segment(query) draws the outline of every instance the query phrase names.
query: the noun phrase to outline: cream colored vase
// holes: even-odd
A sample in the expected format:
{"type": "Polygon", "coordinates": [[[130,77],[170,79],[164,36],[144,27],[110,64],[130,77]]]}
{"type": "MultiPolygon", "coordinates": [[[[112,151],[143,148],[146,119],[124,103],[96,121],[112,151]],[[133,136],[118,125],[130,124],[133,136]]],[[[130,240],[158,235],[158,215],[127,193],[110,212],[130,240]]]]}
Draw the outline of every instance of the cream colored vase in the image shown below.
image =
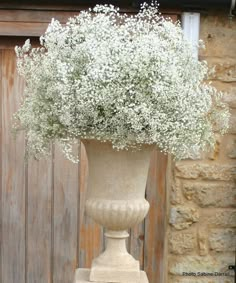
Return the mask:
{"type": "Polygon", "coordinates": [[[127,251],[126,246],[126,239],[129,235],[126,230],[136,225],[142,221],[148,212],[149,204],[145,199],[145,189],[150,159],[151,153],[154,147],[149,145],[143,145],[140,151],[125,150],[119,151],[114,150],[109,142],[103,143],[96,140],[83,140],[88,157],[89,175],[86,205],[86,212],[93,220],[106,228],[106,249],[101,255],[93,260],[91,270],[77,269],[75,283],[88,282],[107,282],[130,283],[147,283],[148,281],[145,273],[140,270],[139,261],[135,260],[127,251]]]}

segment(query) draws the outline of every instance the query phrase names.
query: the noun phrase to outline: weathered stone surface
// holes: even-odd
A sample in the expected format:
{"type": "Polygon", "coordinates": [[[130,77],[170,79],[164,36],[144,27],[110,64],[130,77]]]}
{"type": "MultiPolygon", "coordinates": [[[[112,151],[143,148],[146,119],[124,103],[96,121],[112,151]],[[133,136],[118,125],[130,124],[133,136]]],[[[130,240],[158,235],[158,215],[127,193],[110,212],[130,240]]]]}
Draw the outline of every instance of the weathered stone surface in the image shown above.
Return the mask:
{"type": "Polygon", "coordinates": [[[223,101],[228,104],[230,108],[235,109],[236,107],[236,88],[235,84],[230,84],[225,82],[217,81],[213,81],[212,84],[218,91],[222,91],[224,93],[223,97],[223,101]]]}
{"type": "Polygon", "coordinates": [[[235,249],[236,243],[236,229],[212,229],[209,234],[209,246],[211,250],[218,251],[231,251],[235,249]]]}
{"type": "Polygon", "coordinates": [[[215,183],[199,182],[195,182],[185,181],[183,184],[183,193],[184,195],[188,200],[192,200],[202,207],[229,207],[231,206],[236,207],[236,187],[235,183],[215,183]]]}
{"type": "Polygon", "coordinates": [[[182,180],[176,179],[171,186],[171,192],[170,196],[171,204],[175,204],[174,205],[178,204],[182,204],[183,202],[183,197],[181,189],[182,184],[181,181],[182,180]]]}
{"type": "Polygon", "coordinates": [[[232,253],[225,255],[226,254],[221,254],[213,256],[214,255],[200,256],[187,255],[183,256],[172,256],[170,257],[169,266],[169,273],[175,275],[183,275],[184,271],[185,273],[210,272],[223,272],[228,271],[228,266],[233,264],[235,259],[235,255],[233,251],[232,253]]]}
{"type": "Polygon", "coordinates": [[[205,41],[206,49],[200,51],[200,59],[207,61],[210,68],[215,68],[215,73],[210,75],[210,79],[215,87],[219,90],[224,92],[223,101],[229,105],[231,113],[229,135],[225,135],[216,146],[214,151],[202,155],[200,160],[177,162],[175,170],[176,176],[181,180],[181,185],[172,189],[172,198],[171,202],[177,206],[171,208],[170,217],[170,224],[179,230],[187,228],[194,223],[190,215],[183,217],[184,213],[180,213],[181,205],[188,206],[189,212],[191,207],[194,209],[198,206],[200,217],[197,224],[186,230],[180,231],[175,231],[171,228],[169,251],[169,270],[168,283],[234,283],[234,272],[231,270],[231,276],[204,277],[202,276],[183,276],[183,272],[202,272],[206,271],[219,272],[228,272],[228,265],[235,262],[234,246],[232,246],[236,233],[233,228],[236,228],[236,183],[236,167],[234,161],[236,157],[236,111],[236,21],[229,21],[225,13],[216,13],[210,12],[206,15],[201,15],[200,38],[205,41]],[[183,237],[182,233],[190,233],[192,229],[196,229],[197,247],[191,252],[181,244],[181,240],[186,243],[185,245],[190,247],[191,240],[183,237]],[[182,199],[186,198],[186,202],[182,199]],[[199,255],[194,255],[194,252],[199,255]]]}
{"type": "Polygon", "coordinates": [[[231,115],[229,123],[229,126],[228,133],[235,134],[236,134],[236,116],[232,115],[231,115]]]}
{"type": "Polygon", "coordinates": [[[228,181],[232,181],[236,179],[236,167],[235,165],[223,164],[216,164],[212,165],[201,163],[189,164],[186,162],[179,162],[177,163],[176,164],[176,176],[187,179],[195,179],[200,178],[204,180],[217,180],[228,181]]]}
{"type": "Polygon", "coordinates": [[[207,224],[209,228],[210,227],[222,227],[235,228],[236,226],[236,209],[219,209],[217,210],[213,210],[207,211],[202,215],[201,216],[200,221],[207,224]]]}
{"type": "Polygon", "coordinates": [[[169,251],[174,254],[186,254],[193,251],[196,247],[196,235],[195,231],[187,231],[185,232],[175,232],[171,233],[169,240],[169,251]]]}
{"type": "Polygon", "coordinates": [[[236,157],[236,138],[235,141],[234,139],[228,147],[228,155],[227,153],[228,157],[229,157],[233,159],[235,159],[236,157]]]}
{"type": "Polygon", "coordinates": [[[185,229],[191,226],[193,223],[198,222],[199,217],[199,213],[198,210],[192,207],[180,206],[176,206],[178,207],[172,207],[171,209],[169,222],[175,229],[180,230],[185,229]]]}
{"type": "Polygon", "coordinates": [[[200,227],[198,231],[198,242],[199,254],[202,256],[207,254],[208,252],[208,234],[207,234],[208,232],[206,228],[207,227],[200,227]]]}
{"type": "Polygon", "coordinates": [[[220,150],[220,141],[218,137],[218,141],[217,139],[214,147],[208,154],[207,152],[207,157],[211,160],[216,160],[218,158],[220,150]]]}
{"type": "Polygon", "coordinates": [[[223,100],[223,101],[229,105],[229,107],[234,108],[236,108],[236,92],[234,88],[233,92],[231,89],[231,92],[229,88],[227,91],[229,91],[224,95],[223,100]]]}
{"type": "Polygon", "coordinates": [[[209,16],[201,15],[200,38],[204,40],[206,48],[200,51],[200,54],[207,56],[225,57],[228,56],[232,57],[236,57],[236,25],[235,21],[229,21],[226,14],[217,15],[213,15],[209,16]]]}
{"type": "Polygon", "coordinates": [[[226,58],[213,58],[209,57],[205,58],[204,57],[201,59],[207,59],[208,65],[210,69],[211,69],[215,71],[213,73],[212,71],[209,77],[210,80],[218,80],[222,82],[224,82],[231,83],[236,82],[236,61],[235,59],[227,58],[227,60],[224,59],[226,58]]]}

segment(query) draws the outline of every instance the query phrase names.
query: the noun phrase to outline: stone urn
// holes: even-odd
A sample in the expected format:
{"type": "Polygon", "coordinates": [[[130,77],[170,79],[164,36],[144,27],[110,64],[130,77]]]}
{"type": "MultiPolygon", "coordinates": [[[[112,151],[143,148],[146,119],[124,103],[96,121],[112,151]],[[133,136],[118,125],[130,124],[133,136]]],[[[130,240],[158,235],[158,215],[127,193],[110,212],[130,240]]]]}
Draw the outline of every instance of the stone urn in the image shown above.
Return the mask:
{"type": "Polygon", "coordinates": [[[144,219],[149,209],[149,204],[145,199],[145,190],[151,154],[154,148],[154,145],[142,145],[141,150],[122,150],[118,151],[112,148],[111,142],[101,142],[97,140],[83,140],[87,155],[88,160],[89,176],[86,203],[86,212],[93,220],[106,228],[106,249],[102,254],[93,260],[91,269],[77,269],[74,283],[97,282],[138,283],[149,283],[145,272],[140,270],[140,266],[139,261],[135,260],[127,251],[126,246],[126,239],[129,235],[126,230],[136,225],[144,219]]]}

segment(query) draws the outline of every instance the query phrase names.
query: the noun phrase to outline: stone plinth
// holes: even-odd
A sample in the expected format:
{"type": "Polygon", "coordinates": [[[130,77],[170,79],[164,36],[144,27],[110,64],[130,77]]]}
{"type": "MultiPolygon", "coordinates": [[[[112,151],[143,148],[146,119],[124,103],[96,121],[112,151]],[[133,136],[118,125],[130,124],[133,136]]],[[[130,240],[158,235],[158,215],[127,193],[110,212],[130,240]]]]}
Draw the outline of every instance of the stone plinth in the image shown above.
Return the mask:
{"type": "MultiPolygon", "coordinates": [[[[74,283],[90,283],[93,281],[89,281],[90,271],[90,269],[77,269],[75,274],[75,278],[74,283]]],[[[148,283],[148,280],[145,272],[144,271],[140,271],[140,280],[136,283],[148,283]]],[[[109,283],[107,282],[92,282],[95,283],[109,283]]],[[[127,281],[126,281],[122,281],[122,283],[131,283],[127,281]]]]}

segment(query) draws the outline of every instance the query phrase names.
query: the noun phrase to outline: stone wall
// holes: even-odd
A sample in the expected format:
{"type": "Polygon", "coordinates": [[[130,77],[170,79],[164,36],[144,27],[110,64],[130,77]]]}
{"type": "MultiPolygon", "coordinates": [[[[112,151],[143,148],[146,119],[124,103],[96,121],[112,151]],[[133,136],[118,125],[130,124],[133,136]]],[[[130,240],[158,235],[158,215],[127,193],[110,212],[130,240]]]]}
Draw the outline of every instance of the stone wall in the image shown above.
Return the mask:
{"type": "Polygon", "coordinates": [[[206,49],[200,52],[200,59],[207,60],[210,66],[215,66],[215,73],[211,78],[213,84],[220,90],[227,92],[224,99],[229,105],[232,113],[230,129],[227,135],[219,137],[214,151],[197,160],[187,160],[176,163],[172,168],[172,185],[170,191],[168,241],[168,283],[234,283],[233,272],[228,270],[228,265],[235,264],[236,232],[236,17],[232,22],[228,20],[226,13],[214,13],[206,15],[201,15],[201,26],[200,37],[206,43],[206,49]],[[214,272],[230,274],[224,277],[221,273],[216,276],[203,276],[214,272]],[[201,276],[197,276],[200,271],[201,276]]]}

